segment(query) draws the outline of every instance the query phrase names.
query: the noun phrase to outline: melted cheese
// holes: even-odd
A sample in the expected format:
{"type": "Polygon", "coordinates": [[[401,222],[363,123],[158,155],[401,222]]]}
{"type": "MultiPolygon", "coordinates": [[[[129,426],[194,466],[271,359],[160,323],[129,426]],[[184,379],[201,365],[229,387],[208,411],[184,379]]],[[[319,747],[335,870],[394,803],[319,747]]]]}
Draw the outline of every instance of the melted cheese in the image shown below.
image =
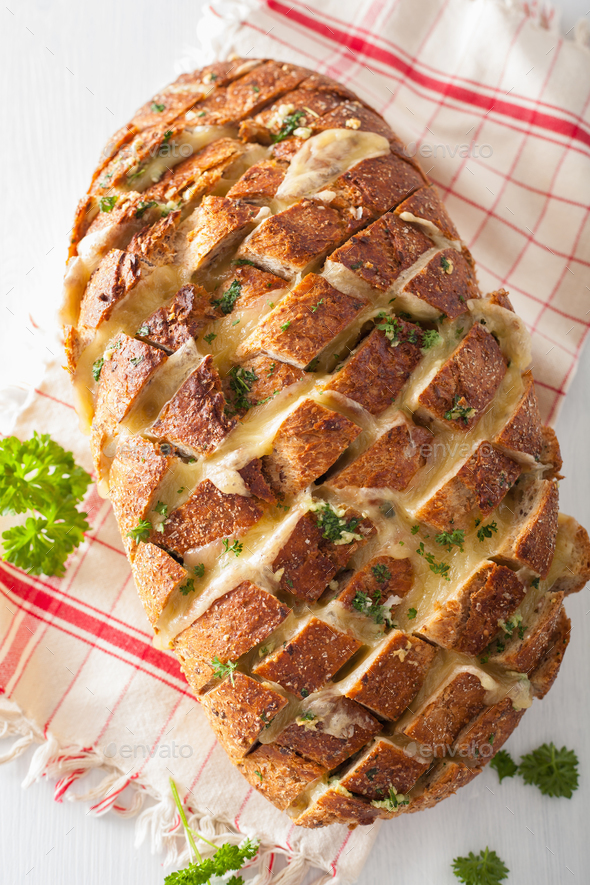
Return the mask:
{"type": "Polygon", "coordinates": [[[276,199],[283,202],[299,199],[322,190],[359,162],[389,154],[390,146],[387,139],[374,133],[347,129],[329,129],[309,138],[293,157],[284,179],[276,193],[276,199]]]}

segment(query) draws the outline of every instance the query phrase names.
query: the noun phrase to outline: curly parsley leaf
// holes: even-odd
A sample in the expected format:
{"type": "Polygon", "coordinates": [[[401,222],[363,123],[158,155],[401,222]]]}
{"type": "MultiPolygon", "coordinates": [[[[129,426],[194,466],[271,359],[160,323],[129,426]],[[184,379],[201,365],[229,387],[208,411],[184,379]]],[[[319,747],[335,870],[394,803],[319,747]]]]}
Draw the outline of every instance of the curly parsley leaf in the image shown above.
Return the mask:
{"type": "Polygon", "coordinates": [[[234,672],[238,666],[237,662],[228,661],[224,664],[216,655],[209,664],[213,669],[213,676],[217,678],[223,679],[229,676],[232,686],[234,683],[234,672]]]}
{"type": "Polygon", "coordinates": [[[243,544],[236,539],[230,546],[229,539],[225,538],[227,539],[223,539],[223,548],[222,553],[225,554],[232,553],[238,558],[243,551],[243,544]]]}
{"type": "Polygon", "coordinates": [[[66,451],[46,434],[40,435],[36,431],[32,438],[23,442],[13,435],[0,441],[0,511],[2,515],[23,513],[29,510],[35,510],[46,515],[45,510],[54,506],[57,501],[78,503],[83,497],[92,478],[80,467],[76,465],[72,454],[66,451]]]}
{"type": "MultiPolygon", "coordinates": [[[[259,851],[259,842],[248,837],[238,845],[233,845],[228,842],[218,846],[197,832],[190,828],[174,781],[170,779],[171,791],[183,825],[189,845],[196,859],[184,869],[171,873],[164,879],[165,885],[205,885],[214,877],[224,878],[227,873],[232,873],[240,871],[246,861],[254,858],[259,851]],[[215,850],[212,856],[204,860],[198,850],[195,840],[195,836],[215,850]]],[[[244,879],[240,876],[233,875],[226,881],[226,885],[243,885],[244,879]]]]}
{"type": "Polygon", "coordinates": [[[426,350],[432,347],[437,345],[442,339],[439,333],[435,330],[425,330],[423,333],[422,340],[421,349],[426,350]]]}
{"type": "Polygon", "coordinates": [[[99,207],[101,212],[106,213],[110,213],[113,209],[117,202],[118,198],[117,196],[104,196],[99,201],[99,207]]]}
{"type": "Polygon", "coordinates": [[[504,750],[499,750],[494,756],[490,763],[490,767],[496,770],[501,783],[504,778],[509,778],[514,777],[518,770],[518,766],[517,766],[508,752],[504,750]]]}
{"type": "Polygon", "coordinates": [[[28,572],[37,575],[62,576],[65,572],[65,562],[72,551],[79,546],[89,525],[85,518],[86,514],[80,512],[73,505],[56,503],[53,507],[48,509],[44,516],[26,518],[25,524],[10,528],[2,533],[4,550],[3,559],[28,572]]]}
{"type": "Polygon", "coordinates": [[[134,527],[127,532],[127,536],[138,543],[145,541],[149,538],[152,530],[152,523],[148,520],[140,519],[135,527],[134,527]]]}
{"type": "Polygon", "coordinates": [[[464,534],[464,530],[456,530],[450,533],[444,531],[435,537],[435,543],[445,548],[449,552],[451,552],[453,546],[457,546],[461,552],[463,552],[464,534]]]}
{"type": "Polygon", "coordinates": [[[226,408],[226,412],[231,416],[242,410],[248,410],[252,407],[253,403],[249,400],[248,396],[254,383],[258,380],[258,376],[253,371],[240,366],[233,366],[229,372],[229,387],[233,393],[231,405],[226,408]]]}
{"type": "Polygon", "coordinates": [[[391,573],[387,567],[383,564],[375,564],[371,569],[373,575],[378,583],[384,583],[392,578],[391,573]]]}
{"type": "Polygon", "coordinates": [[[523,756],[518,767],[518,772],[523,778],[525,783],[537,786],[543,795],[571,798],[573,793],[578,787],[578,758],[574,751],[568,750],[565,746],[558,750],[552,742],[549,744],[545,743],[530,753],[523,756]]]}
{"type": "Polygon", "coordinates": [[[497,533],[498,529],[495,521],[480,527],[477,532],[477,536],[480,542],[483,542],[487,538],[491,538],[493,533],[497,533]]]}
{"type": "Polygon", "coordinates": [[[470,419],[476,416],[476,412],[475,408],[471,407],[465,398],[455,394],[451,408],[444,414],[444,418],[449,421],[462,420],[465,425],[468,425],[470,419]]]}
{"type": "Polygon", "coordinates": [[[481,851],[476,855],[471,851],[467,857],[458,857],[453,860],[452,867],[454,875],[465,885],[497,885],[508,877],[509,870],[495,851],[486,847],[485,851],[481,851]]]}
{"type": "Polygon", "coordinates": [[[381,597],[381,593],[377,591],[373,599],[366,593],[362,591],[357,591],[352,603],[353,608],[360,613],[372,619],[378,625],[382,624],[391,625],[390,611],[387,607],[380,603],[381,597]]]}

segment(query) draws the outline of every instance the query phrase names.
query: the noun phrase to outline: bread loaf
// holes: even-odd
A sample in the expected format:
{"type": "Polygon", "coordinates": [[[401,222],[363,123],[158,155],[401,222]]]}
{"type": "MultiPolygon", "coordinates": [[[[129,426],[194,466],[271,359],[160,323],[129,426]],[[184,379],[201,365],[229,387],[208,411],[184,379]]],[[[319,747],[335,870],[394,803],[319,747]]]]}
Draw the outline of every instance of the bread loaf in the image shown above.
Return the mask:
{"type": "Polygon", "coordinates": [[[89,435],[101,493],[110,497],[139,592],[160,647],[173,649],[221,744],[251,785],[303,827],[364,824],[431,806],[472,780],[507,739],[534,697],[542,698],[556,677],[571,629],[562,601],[590,577],[590,544],[584,528],[558,512],[559,447],[552,429],[542,426],[531,373],[529,337],[505,290],[482,295],[473,262],[435,189],[385,121],[346,87],[303,68],[270,60],[233,59],[184,75],[149,101],[109,143],[76,214],[66,278],[63,316],[66,351],[82,426],[89,435]]]}

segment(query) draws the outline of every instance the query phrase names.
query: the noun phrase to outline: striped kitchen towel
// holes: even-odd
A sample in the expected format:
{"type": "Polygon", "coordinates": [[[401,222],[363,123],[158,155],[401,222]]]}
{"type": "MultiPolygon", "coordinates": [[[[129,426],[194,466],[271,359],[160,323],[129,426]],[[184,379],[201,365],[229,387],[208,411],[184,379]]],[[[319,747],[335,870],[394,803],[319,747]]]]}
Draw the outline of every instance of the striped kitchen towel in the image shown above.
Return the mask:
{"type": "MultiPolygon", "coordinates": [[[[220,2],[209,7],[197,30],[204,48],[192,60],[194,67],[234,51],[243,56],[269,56],[299,63],[344,82],[384,115],[441,190],[456,225],[476,258],[483,291],[506,287],[532,333],[538,391],[545,419],[553,419],[572,377],[590,320],[590,173],[590,129],[585,122],[590,98],[590,56],[581,39],[564,41],[555,33],[552,14],[533,5],[481,0],[327,0],[312,6],[290,0],[220,2]]],[[[205,835],[239,841],[243,834],[256,835],[262,842],[255,882],[296,885],[313,866],[323,882],[353,882],[358,876],[376,835],[376,827],[351,830],[336,826],[320,832],[301,830],[254,792],[224,757],[172,655],[152,648],[150,630],[137,597],[110,506],[91,490],[84,504],[92,526],[82,546],[71,556],[65,578],[33,578],[3,563],[0,568],[4,604],[0,608],[0,718],[4,735],[16,735],[6,761],[36,743],[28,780],[55,778],[55,799],[61,801],[90,768],[104,769],[104,780],[84,795],[95,813],[138,814],[138,839],[149,837],[154,848],[167,850],[169,861],[183,860],[184,844],[167,783],[171,774],[181,786],[194,823],[205,835]]],[[[78,434],[67,377],[55,362],[18,417],[15,432],[23,439],[36,430],[49,433],[90,470],[87,440],[78,434]]]]}

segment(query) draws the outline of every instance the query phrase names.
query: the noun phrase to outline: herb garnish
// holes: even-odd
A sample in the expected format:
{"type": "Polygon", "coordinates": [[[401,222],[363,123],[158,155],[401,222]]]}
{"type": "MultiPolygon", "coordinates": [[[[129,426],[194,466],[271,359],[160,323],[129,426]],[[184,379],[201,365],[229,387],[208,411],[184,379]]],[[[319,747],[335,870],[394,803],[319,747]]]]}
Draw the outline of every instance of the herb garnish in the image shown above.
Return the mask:
{"type": "Polygon", "coordinates": [[[347,521],[345,518],[337,513],[328,502],[323,502],[315,506],[317,523],[322,532],[322,536],[335,544],[348,544],[355,540],[359,540],[361,536],[355,535],[355,530],[362,521],[360,517],[354,517],[347,521]]]}
{"type": "Polygon", "coordinates": [[[375,564],[371,569],[372,573],[376,579],[378,583],[383,583],[391,578],[391,573],[387,567],[383,564],[375,564]]]}
{"type": "Polygon", "coordinates": [[[189,579],[179,588],[182,595],[186,596],[195,590],[194,583],[194,579],[189,579]]]}
{"type": "Polygon", "coordinates": [[[494,756],[490,763],[490,767],[496,770],[499,778],[500,782],[505,778],[509,778],[514,777],[518,770],[518,767],[508,752],[504,750],[499,750],[494,756]]]}
{"type": "Polygon", "coordinates": [[[250,392],[253,384],[258,380],[258,376],[253,371],[240,366],[233,366],[228,373],[230,378],[229,385],[234,394],[231,408],[226,408],[227,414],[234,414],[239,411],[250,409],[253,405],[247,397],[250,392]]]}
{"type": "Polygon", "coordinates": [[[182,822],[192,852],[196,860],[190,862],[186,868],[172,873],[165,877],[164,885],[204,885],[214,878],[218,881],[223,877],[223,881],[230,885],[244,885],[244,880],[242,876],[232,875],[230,879],[226,879],[226,873],[241,871],[246,860],[254,858],[259,851],[259,843],[255,840],[247,838],[237,846],[227,842],[218,847],[200,834],[190,828],[174,781],[170,779],[172,794],[182,822]],[[195,841],[195,836],[213,848],[215,852],[212,857],[203,859],[197,848],[195,841]]]}
{"type": "Polygon", "coordinates": [[[432,553],[425,552],[424,543],[420,541],[419,548],[415,551],[418,555],[423,556],[428,563],[430,569],[433,573],[441,575],[445,580],[450,581],[448,574],[450,570],[450,565],[443,562],[438,563],[436,562],[432,553]]]}
{"type": "Polygon", "coordinates": [[[150,536],[152,529],[152,523],[148,520],[140,519],[135,527],[129,530],[125,535],[137,543],[145,541],[150,536]]]}
{"type": "Polygon", "coordinates": [[[543,795],[572,798],[572,793],[578,788],[578,759],[574,751],[568,750],[565,746],[558,750],[552,742],[549,744],[545,743],[530,753],[523,756],[518,767],[518,772],[523,778],[525,783],[537,786],[543,795]]]}
{"type": "Polygon", "coordinates": [[[241,293],[242,286],[236,278],[224,293],[221,299],[212,299],[211,302],[212,305],[219,308],[224,315],[228,315],[234,310],[235,304],[241,293]]]}
{"type": "Polygon", "coordinates": [[[136,218],[140,219],[148,209],[155,207],[158,205],[157,201],[152,200],[150,201],[139,201],[135,214],[136,218]]]}
{"type": "Polygon", "coordinates": [[[92,368],[92,374],[95,381],[98,382],[100,377],[101,371],[104,364],[104,357],[100,357],[93,363],[92,368]]]}
{"type": "Polygon", "coordinates": [[[100,211],[106,213],[110,213],[113,209],[118,200],[118,196],[105,196],[100,199],[99,202],[100,211]]]}
{"type": "Polygon", "coordinates": [[[297,110],[288,115],[284,118],[282,126],[278,133],[272,136],[273,143],[278,143],[290,136],[298,127],[300,119],[305,116],[305,111],[301,110],[297,110]]]}
{"type": "Polygon", "coordinates": [[[487,525],[481,526],[477,532],[477,536],[480,542],[483,542],[485,538],[491,538],[493,533],[497,533],[498,529],[495,521],[487,525]]]}
{"type": "Polygon", "coordinates": [[[162,113],[165,109],[165,104],[158,103],[156,102],[152,102],[151,107],[151,111],[155,113],[162,113]]]}
{"type": "Polygon", "coordinates": [[[463,530],[455,530],[450,533],[444,531],[435,537],[435,543],[444,547],[449,552],[451,552],[453,546],[459,547],[460,552],[463,552],[464,532],[463,530]]]}
{"type": "Polygon", "coordinates": [[[352,605],[355,610],[372,619],[377,625],[384,624],[391,626],[390,612],[384,605],[380,604],[381,594],[377,589],[373,599],[366,593],[362,591],[357,591],[352,601],[352,605]]]}
{"type": "Polygon", "coordinates": [[[486,847],[485,851],[481,851],[476,855],[471,851],[467,857],[458,857],[453,860],[452,867],[454,875],[465,885],[497,885],[507,877],[509,870],[495,851],[486,847]]]}
{"type": "Polygon", "coordinates": [[[40,435],[35,432],[32,438],[22,442],[13,435],[0,441],[0,514],[13,515],[29,512],[34,514],[26,519],[25,524],[12,527],[2,533],[4,550],[3,559],[30,573],[62,576],[65,572],[64,565],[70,553],[82,542],[84,533],[89,527],[86,518],[87,514],[75,509],[82,499],[91,480],[89,475],[76,464],[71,453],[67,452],[46,434],[40,435]]]}
{"type": "Polygon", "coordinates": [[[230,546],[229,539],[225,538],[223,540],[223,554],[232,553],[238,558],[243,551],[243,544],[236,539],[230,546]]]}
{"type": "Polygon", "coordinates": [[[217,678],[223,679],[229,676],[232,685],[235,684],[234,679],[234,672],[238,666],[237,662],[228,661],[224,664],[216,655],[209,664],[213,669],[213,676],[217,678]]]}
{"type": "Polygon", "coordinates": [[[476,409],[470,406],[466,399],[455,394],[453,401],[452,407],[444,414],[444,418],[449,421],[456,420],[463,420],[464,424],[467,425],[470,419],[476,415],[476,409]]]}

